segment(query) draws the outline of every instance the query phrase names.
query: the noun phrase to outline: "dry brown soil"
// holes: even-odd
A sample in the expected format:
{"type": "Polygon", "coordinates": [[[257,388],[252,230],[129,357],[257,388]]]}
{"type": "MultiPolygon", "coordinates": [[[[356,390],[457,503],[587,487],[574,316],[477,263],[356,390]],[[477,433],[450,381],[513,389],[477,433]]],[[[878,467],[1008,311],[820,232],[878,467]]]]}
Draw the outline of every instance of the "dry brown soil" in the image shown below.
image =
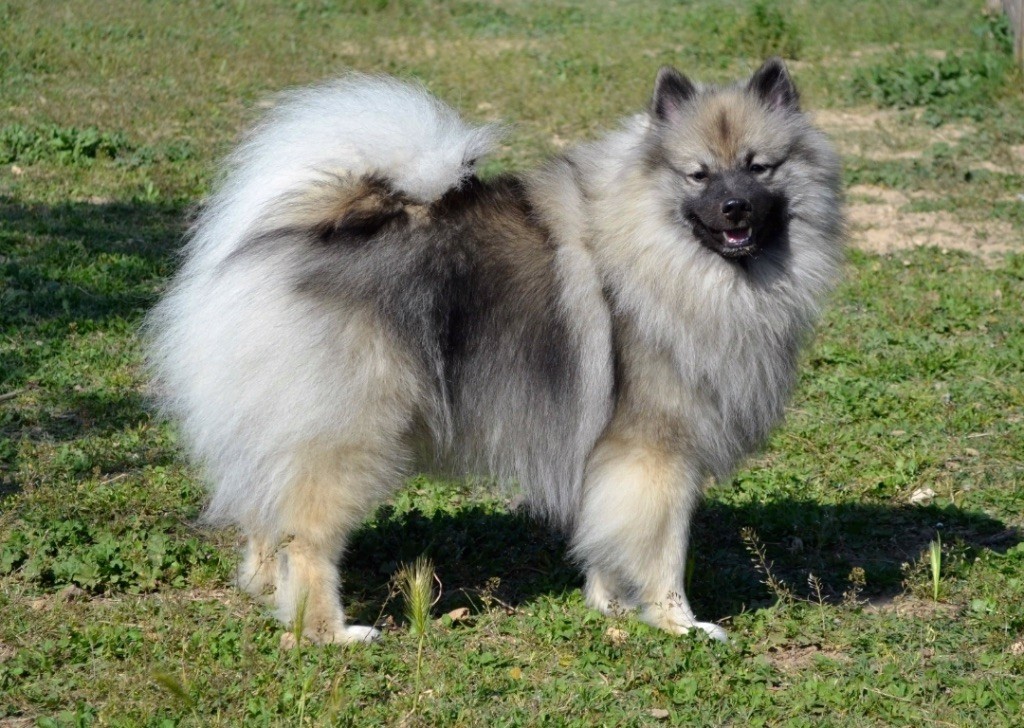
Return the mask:
{"type": "MultiPolygon", "coordinates": [[[[903,191],[879,186],[857,185],[846,191],[851,245],[865,251],[883,254],[896,254],[900,251],[923,246],[970,252],[990,262],[1008,251],[1024,251],[1024,232],[1003,220],[964,220],[951,209],[924,212],[908,211],[907,206],[915,200],[929,199],[928,193],[903,191]]],[[[900,120],[897,113],[867,109],[825,110],[815,114],[815,120],[835,141],[843,154],[877,160],[914,158],[930,145],[940,141],[954,143],[972,130],[969,125],[946,125],[938,129],[910,126],[900,120]]],[[[1021,172],[1024,168],[1024,147],[1002,150],[998,160],[977,165],[994,173],[1021,172]]]]}

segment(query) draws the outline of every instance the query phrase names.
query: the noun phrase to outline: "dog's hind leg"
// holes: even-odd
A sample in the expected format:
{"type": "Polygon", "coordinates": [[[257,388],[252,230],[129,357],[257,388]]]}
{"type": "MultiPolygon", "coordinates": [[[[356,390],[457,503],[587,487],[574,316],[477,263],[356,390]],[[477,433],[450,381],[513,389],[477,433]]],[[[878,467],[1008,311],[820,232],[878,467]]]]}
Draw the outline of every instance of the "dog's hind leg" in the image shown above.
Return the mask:
{"type": "Polygon", "coordinates": [[[264,393],[270,412],[261,414],[263,428],[250,434],[254,440],[245,452],[255,461],[249,470],[260,477],[246,489],[236,486],[229,504],[250,541],[240,574],[240,586],[259,595],[272,590],[276,617],[315,642],[338,643],[370,641],[380,635],[373,627],[348,625],[340,596],[340,561],[351,535],[379,503],[400,487],[411,463],[411,438],[426,399],[421,363],[385,333],[389,328],[382,321],[358,311],[346,311],[343,315],[322,320],[318,336],[304,349],[296,348],[296,366],[280,379],[285,393],[293,382],[295,391],[287,399],[276,390],[264,393]]]}
{"type": "Polygon", "coordinates": [[[574,539],[573,552],[587,567],[588,578],[587,595],[589,604],[591,595],[608,597],[607,586],[600,582],[591,587],[590,577],[619,574],[639,603],[641,620],[679,635],[698,628],[716,639],[725,640],[725,632],[718,625],[697,621],[685,595],[684,577],[690,521],[701,494],[701,480],[681,456],[669,450],[630,438],[606,437],[595,449],[589,465],[581,514],[574,539]]]}
{"type": "Polygon", "coordinates": [[[347,443],[325,451],[304,452],[300,474],[287,490],[279,523],[286,538],[278,556],[279,566],[275,598],[278,618],[314,641],[322,643],[372,642],[380,633],[371,626],[348,625],[341,601],[339,566],[347,540],[376,504],[401,482],[402,469],[396,442],[368,435],[365,441],[347,443]],[[392,454],[384,455],[386,445],[392,454]]]}
{"type": "Polygon", "coordinates": [[[282,544],[274,543],[254,533],[248,536],[242,563],[239,568],[236,580],[239,587],[254,597],[263,601],[272,603],[277,584],[278,560],[278,552],[282,544]]]}
{"type": "Polygon", "coordinates": [[[636,607],[635,602],[629,598],[617,579],[595,567],[587,569],[584,591],[584,599],[588,606],[606,615],[616,615],[631,610],[636,607]]]}

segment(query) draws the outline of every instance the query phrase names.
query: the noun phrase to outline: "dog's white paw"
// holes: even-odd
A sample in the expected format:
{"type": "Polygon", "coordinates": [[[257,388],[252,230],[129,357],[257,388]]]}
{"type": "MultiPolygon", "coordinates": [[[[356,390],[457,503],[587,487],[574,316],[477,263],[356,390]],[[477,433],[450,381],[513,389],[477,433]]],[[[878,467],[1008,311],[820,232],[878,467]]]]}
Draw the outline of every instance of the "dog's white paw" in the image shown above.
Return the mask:
{"type": "Polygon", "coordinates": [[[366,644],[378,641],[381,637],[381,632],[373,627],[360,625],[342,625],[330,627],[322,626],[311,628],[306,628],[303,633],[304,637],[316,644],[366,644]]]}
{"type": "Polygon", "coordinates": [[[692,631],[699,630],[703,632],[712,639],[723,643],[728,642],[727,632],[717,624],[706,622],[692,621],[687,623],[673,622],[668,624],[648,622],[653,625],[670,632],[674,634],[683,635],[688,634],[692,631]]]}
{"type": "Polygon", "coordinates": [[[649,605],[641,611],[640,619],[646,623],[674,634],[682,635],[687,634],[693,630],[700,630],[716,641],[727,642],[728,638],[725,630],[717,624],[697,621],[691,614],[678,608],[664,608],[660,605],[649,605]]]}
{"type": "MultiPolygon", "coordinates": [[[[306,630],[303,636],[314,644],[364,644],[378,641],[381,637],[381,632],[373,627],[356,625],[342,627],[333,631],[317,630],[306,630]]],[[[296,647],[297,639],[294,632],[286,632],[281,635],[280,646],[282,650],[289,650],[296,647]]]]}
{"type": "Polygon", "coordinates": [[[695,622],[692,626],[693,629],[699,629],[705,632],[710,638],[724,643],[729,641],[727,633],[723,628],[716,624],[707,622],[695,622]]]}
{"type": "Polygon", "coordinates": [[[335,632],[333,641],[337,643],[353,644],[358,643],[369,643],[377,641],[381,638],[381,632],[371,626],[357,625],[347,625],[342,632],[335,632]]]}

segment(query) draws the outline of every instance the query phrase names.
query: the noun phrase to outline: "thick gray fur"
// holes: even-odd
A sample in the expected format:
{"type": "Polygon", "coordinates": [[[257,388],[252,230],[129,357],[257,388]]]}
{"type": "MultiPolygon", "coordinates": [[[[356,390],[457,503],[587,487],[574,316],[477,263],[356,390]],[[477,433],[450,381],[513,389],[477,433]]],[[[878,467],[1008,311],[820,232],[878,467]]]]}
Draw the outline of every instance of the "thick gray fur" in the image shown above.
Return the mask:
{"type": "Polygon", "coordinates": [[[444,467],[518,483],[533,509],[570,533],[574,557],[587,573],[587,602],[604,612],[636,606],[644,620],[675,633],[695,628],[723,638],[720,627],[696,620],[682,590],[690,517],[708,478],[725,479],[781,419],[795,381],[799,352],[840,269],[843,253],[839,162],[830,144],[798,108],[796,91],[782,63],[771,59],[748,82],[725,88],[696,85],[671,68],[660,72],[650,110],[627,120],[619,130],[576,148],[529,174],[480,181],[472,168],[494,138],[493,129],[471,127],[423,90],[384,78],[354,77],[294,94],[242,145],[191,237],[185,265],[148,321],[150,364],[164,404],[211,483],[210,520],[238,525],[249,538],[241,585],[270,599],[286,622],[303,603],[308,635],[323,642],[372,639],[375,630],[347,625],[337,594],[337,568],[348,533],[416,467],[444,467]]]}

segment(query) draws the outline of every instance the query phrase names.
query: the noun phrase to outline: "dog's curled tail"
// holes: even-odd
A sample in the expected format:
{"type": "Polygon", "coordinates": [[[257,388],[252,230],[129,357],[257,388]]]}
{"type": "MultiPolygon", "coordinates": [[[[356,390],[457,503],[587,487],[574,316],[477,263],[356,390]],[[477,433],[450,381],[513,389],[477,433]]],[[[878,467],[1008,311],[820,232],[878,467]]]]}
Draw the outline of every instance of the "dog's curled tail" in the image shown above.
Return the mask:
{"type": "Polygon", "coordinates": [[[352,74],[324,84],[283,93],[269,113],[228,160],[220,188],[206,204],[191,234],[190,259],[216,264],[267,226],[287,225],[293,215],[301,222],[345,208],[350,203],[365,196],[367,188],[382,190],[409,204],[430,205],[472,176],[477,160],[492,150],[501,132],[496,125],[473,126],[464,122],[454,110],[417,85],[386,77],[352,74]]]}

